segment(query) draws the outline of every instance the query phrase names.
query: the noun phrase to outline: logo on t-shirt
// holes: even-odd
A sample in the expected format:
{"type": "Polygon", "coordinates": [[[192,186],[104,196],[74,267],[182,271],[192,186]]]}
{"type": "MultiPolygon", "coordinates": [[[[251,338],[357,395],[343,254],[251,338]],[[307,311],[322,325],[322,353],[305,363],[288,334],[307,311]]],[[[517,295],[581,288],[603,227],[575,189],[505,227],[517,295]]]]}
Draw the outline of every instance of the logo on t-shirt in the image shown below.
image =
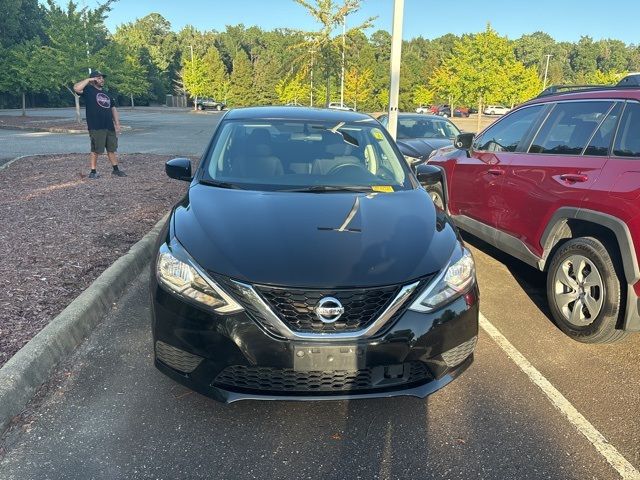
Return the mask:
{"type": "Polygon", "coordinates": [[[104,108],[110,108],[110,100],[109,96],[101,92],[96,94],[96,101],[98,105],[104,108]]]}

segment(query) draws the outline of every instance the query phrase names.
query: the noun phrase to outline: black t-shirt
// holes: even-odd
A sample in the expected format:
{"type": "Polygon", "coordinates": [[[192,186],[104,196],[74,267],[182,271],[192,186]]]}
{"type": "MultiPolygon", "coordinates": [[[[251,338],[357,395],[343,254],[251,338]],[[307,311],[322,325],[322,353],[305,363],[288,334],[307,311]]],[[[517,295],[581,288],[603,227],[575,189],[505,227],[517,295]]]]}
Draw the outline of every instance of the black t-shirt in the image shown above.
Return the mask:
{"type": "Polygon", "coordinates": [[[111,108],[115,106],[114,99],[105,92],[96,88],[91,85],[86,85],[81,96],[84,97],[86,108],[86,119],[89,130],[115,130],[111,108]]]}

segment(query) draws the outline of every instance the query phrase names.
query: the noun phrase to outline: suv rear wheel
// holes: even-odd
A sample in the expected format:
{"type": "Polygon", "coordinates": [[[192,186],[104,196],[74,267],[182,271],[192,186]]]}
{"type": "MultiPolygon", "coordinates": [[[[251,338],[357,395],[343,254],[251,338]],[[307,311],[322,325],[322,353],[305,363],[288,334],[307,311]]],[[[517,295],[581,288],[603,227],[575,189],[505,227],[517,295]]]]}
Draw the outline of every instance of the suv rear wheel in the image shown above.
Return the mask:
{"type": "Polygon", "coordinates": [[[615,328],[623,308],[623,284],[618,273],[622,270],[614,264],[614,260],[603,243],[592,237],[581,237],[566,242],[553,256],[547,275],[547,295],[550,308],[556,323],[561,330],[574,339],[586,343],[605,343],[617,341],[626,336],[626,332],[615,328]]]}

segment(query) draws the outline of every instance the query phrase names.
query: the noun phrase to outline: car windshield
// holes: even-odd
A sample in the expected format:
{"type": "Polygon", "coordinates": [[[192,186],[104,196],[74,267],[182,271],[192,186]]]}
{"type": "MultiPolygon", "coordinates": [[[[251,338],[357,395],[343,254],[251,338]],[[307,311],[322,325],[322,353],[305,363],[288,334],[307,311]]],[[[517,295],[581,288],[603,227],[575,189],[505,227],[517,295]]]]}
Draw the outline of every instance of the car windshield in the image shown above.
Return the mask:
{"type": "Polygon", "coordinates": [[[426,119],[409,117],[411,118],[399,118],[397,128],[397,139],[424,138],[431,138],[452,139],[461,132],[455,126],[446,120],[442,119],[426,119]]]}
{"type": "Polygon", "coordinates": [[[227,120],[221,125],[204,167],[203,181],[227,188],[234,187],[255,190],[296,190],[325,191],[354,190],[389,192],[414,188],[405,163],[396,152],[381,127],[371,120],[353,123],[337,122],[277,120],[261,121],[227,120]]]}

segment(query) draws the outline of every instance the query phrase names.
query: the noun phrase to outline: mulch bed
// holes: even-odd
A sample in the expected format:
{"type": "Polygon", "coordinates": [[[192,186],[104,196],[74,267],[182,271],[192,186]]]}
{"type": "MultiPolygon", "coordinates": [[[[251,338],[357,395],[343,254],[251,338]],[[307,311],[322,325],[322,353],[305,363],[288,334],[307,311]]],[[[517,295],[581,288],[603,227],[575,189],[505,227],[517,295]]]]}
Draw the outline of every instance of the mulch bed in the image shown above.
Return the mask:
{"type": "Polygon", "coordinates": [[[68,118],[49,116],[20,116],[0,115],[0,127],[12,129],[23,129],[30,130],[53,131],[76,130],[87,131],[87,125],[83,120],[79,123],[68,118]]]}
{"type": "Polygon", "coordinates": [[[3,258],[0,262],[0,367],[58,314],[110,265],[148,232],[186,192],[188,183],[169,179],[164,172],[164,163],[169,156],[139,154],[119,155],[120,167],[129,177],[112,177],[110,165],[104,156],[99,157],[98,166],[99,179],[88,180],[88,155],[75,154],[24,158],[0,171],[0,244],[4,246],[3,258]]]}

